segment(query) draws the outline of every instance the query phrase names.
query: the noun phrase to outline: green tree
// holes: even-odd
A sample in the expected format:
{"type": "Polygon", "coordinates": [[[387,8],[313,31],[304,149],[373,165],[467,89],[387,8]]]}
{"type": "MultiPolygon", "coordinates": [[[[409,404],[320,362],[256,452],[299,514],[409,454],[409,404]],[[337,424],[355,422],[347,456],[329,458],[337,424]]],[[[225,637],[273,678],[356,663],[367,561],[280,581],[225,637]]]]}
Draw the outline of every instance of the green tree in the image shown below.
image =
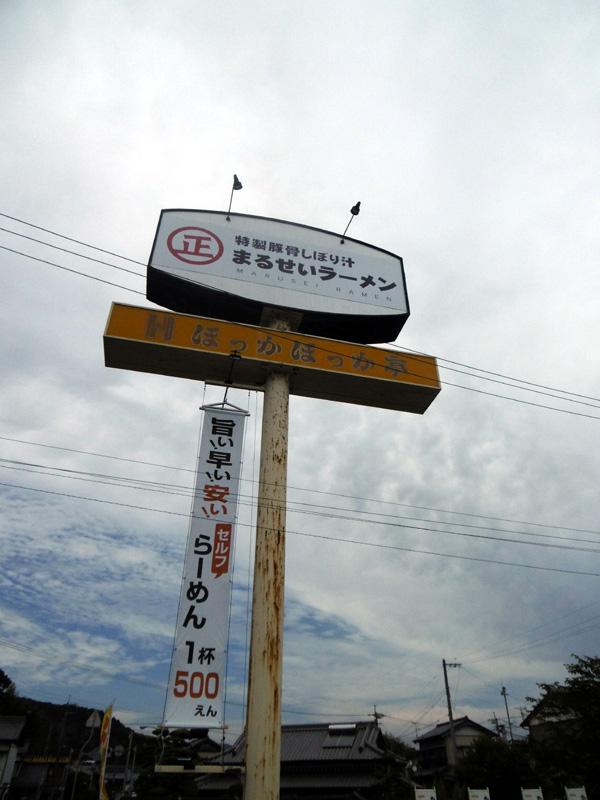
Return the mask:
{"type": "Polygon", "coordinates": [[[7,693],[15,694],[15,688],[14,684],[7,674],[0,668],[0,694],[7,693]]]}
{"type": "Polygon", "coordinates": [[[384,732],[382,735],[385,746],[385,750],[389,752],[394,753],[409,760],[415,757],[416,750],[407,744],[400,738],[390,733],[384,732]]]}
{"type": "Polygon", "coordinates": [[[500,798],[504,800],[521,800],[521,788],[534,782],[534,785],[539,785],[539,780],[531,765],[530,751],[527,743],[523,742],[508,743],[499,739],[479,736],[473,743],[455,769],[455,779],[461,785],[476,789],[489,788],[492,800],[500,798]]]}
{"type": "Polygon", "coordinates": [[[535,714],[538,720],[545,724],[543,739],[534,745],[534,753],[540,769],[557,792],[560,785],[573,786],[584,784],[589,800],[600,800],[600,780],[598,767],[600,760],[600,657],[574,656],[575,662],[566,665],[568,676],[563,683],[539,684],[541,695],[537,700],[527,698],[535,703],[535,714]]]}
{"type": "Polygon", "coordinates": [[[8,675],[0,668],[0,715],[13,716],[17,716],[26,713],[23,701],[18,695],[15,685],[8,675]]]}

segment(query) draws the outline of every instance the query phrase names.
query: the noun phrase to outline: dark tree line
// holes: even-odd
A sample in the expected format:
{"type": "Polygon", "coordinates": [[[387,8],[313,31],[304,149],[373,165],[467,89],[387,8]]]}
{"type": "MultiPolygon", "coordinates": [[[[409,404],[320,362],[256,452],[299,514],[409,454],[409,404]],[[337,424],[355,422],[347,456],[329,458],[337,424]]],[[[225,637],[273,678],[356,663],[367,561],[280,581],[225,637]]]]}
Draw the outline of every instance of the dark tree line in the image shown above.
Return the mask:
{"type": "MultiPolygon", "coordinates": [[[[566,665],[567,677],[563,683],[539,684],[539,698],[527,698],[533,706],[538,736],[514,743],[483,737],[477,739],[450,776],[441,776],[436,785],[439,800],[466,800],[468,788],[489,788],[491,800],[521,800],[521,787],[533,788],[541,785],[545,800],[565,800],[565,787],[585,786],[589,800],[600,800],[600,657],[573,656],[574,662],[566,665]]],[[[30,751],[77,752],[89,733],[84,723],[92,710],[70,705],[43,703],[20,697],[8,675],[0,668],[0,715],[27,717],[26,737],[30,744],[30,751]]],[[[411,749],[389,736],[385,747],[389,751],[388,778],[377,796],[392,800],[410,800],[412,795],[402,762],[411,756],[411,749]]],[[[171,781],[156,782],[153,772],[156,744],[148,737],[139,736],[139,752],[143,766],[139,789],[139,797],[174,797],[192,791],[192,786],[170,786],[171,781]]],[[[178,760],[189,754],[189,736],[181,741],[173,739],[169,742],[170,754],[178,760]]],[[[114,719],[111,742],[126,745],[130,731],[114,719]]]]}
{"type": "Polygon", "coordinates": [[[588,800],[600,800],[600,657],[574,656],[574,662],[566,665],[567,677],[563,683],[539,684],[540,697],[527,699],[532,704],[538,735],[528,740],[512,744],[498,740],[478,739],[454,772],[456,780],[465,786],[490,789],[491,800],[520,800],[520,787],[533,788],[541,785],[545,800],[560,799],[565,800],[565,788],[585,786],[588,800]]]}

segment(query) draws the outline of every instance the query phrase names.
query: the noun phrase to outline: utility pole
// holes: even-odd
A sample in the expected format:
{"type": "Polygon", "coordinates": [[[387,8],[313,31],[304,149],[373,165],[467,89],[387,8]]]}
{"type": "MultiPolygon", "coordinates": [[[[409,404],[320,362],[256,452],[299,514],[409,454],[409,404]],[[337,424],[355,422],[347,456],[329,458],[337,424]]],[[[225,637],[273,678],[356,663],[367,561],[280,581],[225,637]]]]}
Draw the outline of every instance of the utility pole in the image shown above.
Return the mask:
{"type": "Polygon", "coordinates": [[[58,787],[58,790],[52,788],[50,796],[52,800],[57,792],[60,798],[62,799],[64,793],[66,782],[66,777],[70,763],[71,751],[69,754],[69,759],[67,765],[61,775],[60,770],[60,760],[63,742],[68,715],[69,715],[70,695],[69,696],[66,705],[58,740],[55,764],[55,777],[61,781],[58,787]]]}
{"type": "Polygon", "coordinates": [[[495,713],[495,711],[493,717],[493,718],[489,720],[494,726],[496,730],[496,732],[500,737],[500,727],[499,722],[495,713]]]}
{"type": "Polygon", "coordinates": [[[447,672],[447,667],[459,667],[462,665],[458,663],[447,663],[443,658],[443,666],[445,686],[447,701],[450,726],[451,748],[451,756],[449,759],[450,764],[453,765],[457,763],[458,759],[458,753],[455,735],[451,701],[447,672]]]}
{"type": "Polygon", "coordinates": [[[128,776],[130,759],[132,747],[132,743],[133,731],[131,731],[129,736],[129,740],[126,761],[123,779],[122,794],[128,794],[128,776]]]}
{"type": "MultiPolygon", "coordinates": [[[[246,732],[244,800],[278,800],[280,784],[281,719],[281,693],[284,603],[285,535],[288,435],[289,379],[286,373],[274,371],[266,377],[264,393],[254,576],[246,732]]],[[[280,316],[269,326],[280,331],[290,331],[290,321],[280,316]]]]}
{"type": "Polygon", "coordinates": [[[511,721],[508,708],[507,699],[507,695],[505,687],[503,685],[501,693],[504,698],[506,710],[509,729],[509,733],[511,742],[512,744],[514,742],[511,721]]]}
{"type": "MultiPolygon", "coordinates": [[[[401,258],[357,241],[345,243],[339,234],[303,226],[307,232],[302,235],[293,223],[265,218],[260,219],[260,232],[276,241],[299,242],[314,238],[320,250],[329,250],[332,258],[350,262],[350,254],[367,264],[378,262],[387,277],[397,278],[385,288],[398,290],[384,299],[392,304],[384,310],[379,302],[363,299],[352,308],[331,286],[325,295],[291,287],[260,289],[261,279],[249,276],[238,282],[239,271],[227,251],[237,232],[258,230],[255,216],[236,214],[236,222],[216,211],[164,210],[161,216],[148,269],[147,298],[169,309],[168,314],[114,303],[104,337],[106,366],[198,379],[217,385],[264,388],[264,394],[246,726],[244,800],[280,800],[281,692],[285,549],[285,526],[288,438],[288,410],[290,387],[297,394],[423,414],[441,388],[435,358],[402,354],[402,361],[416,366],[393,371],[379,363],[386,351],[362,343],[368,341],[383,341],[399,331],[409,312],[401,258]],[[335,350],[335,369],[320,335],[331,327],[339,341],[329,343],[335,350]],[[244,352],[240,379],[232,383],[230,356],[244,352]],[[196,333],[210,325],[210,341],[196,342],[196,333]],[[188,279],[179,277],[182,261],[194,267],[188,279]],[[193,315],[214,312],[222,321],[208,320],[193,315]],[[374,369],[364,382],[355,370],[374,369]],[[264,327],[279,332],[275,340],[264,332],[264,327]],[[361,356],[357,361],[354,348],[361,343],[361,356]],[[149,357],[142,365],[141,350],[149,357]],[[186,314],[171,313],[185,307],[186,314]],[[210,281],[198,280],[205,272],[210,281]]],[[[179,701],[172,707],[171,724],[189,720],[194,713],[193,677],[204,673],[193,673],[189,681],[170,684],[167,697],[179,701]]],[[[197,629],[196,605],[191,605],[184,620],[178,620],[177,638],[191,621],[197,629]]],[[[232,193],[243,186],[235,175],[232,193]]],[[[186,596],[199,604],[195,589],[186,596]]],[[[359,202],[350,210],[354,217],[359,213],[359,202]]]]}
{"type": "Polygon", "coordinates": [[[375,722],[378,728],[379,723],[379,719],[380,719],[386,716],[386,715],[380,712],[377,712],[376,705],[374,705],[374,710],[373,714],[368,715],[373,716],[375,720],[375,722]]]}

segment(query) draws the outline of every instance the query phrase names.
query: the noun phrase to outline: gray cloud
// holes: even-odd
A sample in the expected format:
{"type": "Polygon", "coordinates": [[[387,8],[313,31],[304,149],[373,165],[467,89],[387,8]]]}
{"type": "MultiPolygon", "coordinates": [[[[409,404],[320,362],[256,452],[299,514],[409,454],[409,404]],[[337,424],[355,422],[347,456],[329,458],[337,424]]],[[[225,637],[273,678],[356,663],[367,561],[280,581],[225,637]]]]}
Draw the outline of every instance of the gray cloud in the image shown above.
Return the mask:
{"type": "MultiPolygon", "coordinates": [[[[443,391],[423,417],[297,398],[291,401],[284,707],[291,712],[367,715],[377,703],[389,729],[406,734],[444,716],[441,658],[465,660],[456,703],[480,722],[504,710],[498,690],[505,684],[516,708],[540,681],[561,680],[570,652],[593,654],[600,644],[594,616],[597,578],[571,573],[598,572],[598,420],[536,407],[534,403],[598,417],[597,294],[598,143],[598,11],[586,4],[480,4],[464,0],[433,8],[382,2],[367,12],[357,3],[243,4],[233,0],[211,6],[179,0],[171,4],[9,4],[0,27],[0,66],[3,94],[0,160],[6,214],[141,262],[147,260],[161,207],[226,208],[233,171],[244,181],[235,209],[342,231],[352,204],[363,201],[351,235],[404,256],[412,314],[396,345],[439,356],[443,391]],[[520,379],[496,384],[472,367],[520,379]]],[[[0,645],[4,666],[22,692],[45,698],[59,686],[83,703],[106,705],[116,696],[123,720],[159,720],[170,654],[202,401],[220,400],[223,392],[197,383],[104,368],[101,337],[112,301],[144,305],[144,279],[0,231],[0,245],[118,284],[120,289],[0,249],[3,313],[0,451],[3,459],[117,477],[96,483],[2,467],[0,485],[0,645]],[[153,492],[134,488],[132,480],[155,481],[153,492]],[[93,666],[149,685],[113,679],[93,666]],[[73,451],[126,457],[122,463],[73,451]],[[64,447],[59,451],[10,440],[64,447]]],[[[231,699],[232,735],[242,727],[248,567],[254,508],[247,498],[241,510],[232,634],[231,699]]],[[[233,391],[233,401],[252,410],[244,462],[244,493],[255,491],[260,398],[233,391]]],[[[143,273],[144,268],[1,217],[0,226],[143,273]]]]}

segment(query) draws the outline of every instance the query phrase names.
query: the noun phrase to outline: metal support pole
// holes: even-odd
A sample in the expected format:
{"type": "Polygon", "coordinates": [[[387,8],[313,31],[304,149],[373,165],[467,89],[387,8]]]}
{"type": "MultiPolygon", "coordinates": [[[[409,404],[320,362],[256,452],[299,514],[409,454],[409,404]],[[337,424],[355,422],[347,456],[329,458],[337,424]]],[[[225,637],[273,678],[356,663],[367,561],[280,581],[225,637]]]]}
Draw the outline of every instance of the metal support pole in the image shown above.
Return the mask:
{"type": "Polygon", "coordinates": [[[503,685],[501,693],[504,698],[507,716],[507,719],[509,728],[509,732],[511,743],[514,743],[512,727],[507,701],[507,695],[505,687],[503,685]]]}
{"type": "MultiPolygon", "coordinates": [[[[267,377],[264,394],[253,596],[247,707],[244,800],[278,800],[280,783],[281,726],[281,700],[284,600],[285,532],[288,434],[289,380],[286,374],[274,372],[267,377]]],[[[273,326],[281,330],[289,329],[284,321],[280,320],[273,326]]]]}
{"type": "Polygon", "coordinates": [[[450,727],[451,747],[451,756],[449,760],[450,765],[455,765],[458,761],[458,752],[455,734],[451,700],[447,672],[447,667],[459,667],[459,664],[448,664],[443,658],[443,666],[445,686],[447,701],[450,727]]]}
{"type": "Polygon", "coordinates": [[[133,731],[130,732],[127,754],[125,768],[123,778],[122,790],[122,794],[128,793],[128,777],[129,765],[132,747],[132,743],[133,731]]]}

